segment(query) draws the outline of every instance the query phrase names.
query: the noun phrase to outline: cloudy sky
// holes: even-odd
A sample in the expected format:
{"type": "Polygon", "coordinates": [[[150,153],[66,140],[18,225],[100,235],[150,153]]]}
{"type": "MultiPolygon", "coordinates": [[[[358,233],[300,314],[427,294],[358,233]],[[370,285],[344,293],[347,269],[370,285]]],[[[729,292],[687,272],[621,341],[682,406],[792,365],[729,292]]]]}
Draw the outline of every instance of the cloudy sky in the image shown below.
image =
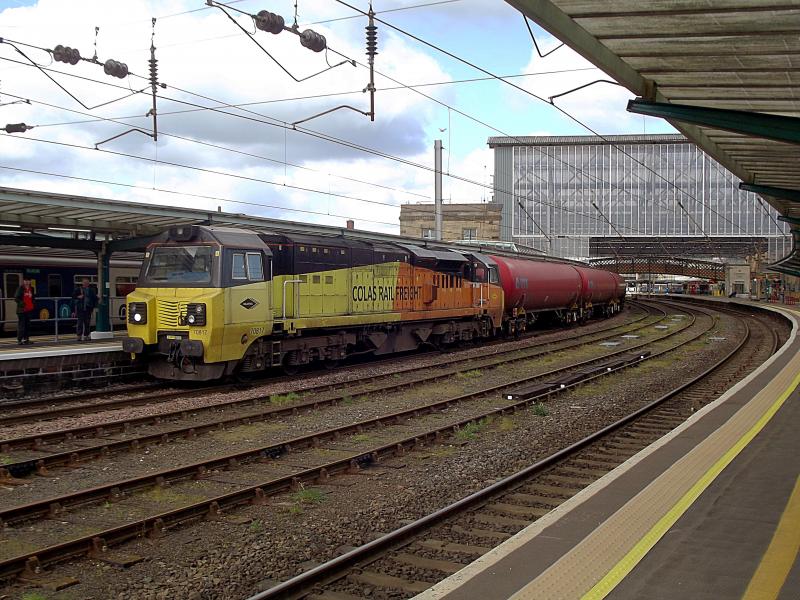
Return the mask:
{"type": "MultiPolygon", "coordinates": [[[[348,109],[340,110],[292,128],[291,124],[343,104],[369,111],[368,72],[363,66],[342,65],[297,82],[342,61],[342,55],[364,64],[364,17],[334,0],[297,0],[297,21],[301,30],[310,28],[326,36],[331,52],[315,53],[301,46],[297,36],[256,31],[253,37],[276,59],[278,65],[219,9],[207,7],[204,0],[0,0],[0,34],[8,43],[0,44],[0,126],[22,122],[35,127],[24,134],[0,134],[0,180],[4,186],[203,208],[338,225],[353,217],[358,228],[396,232],[400,204],[433,200],[433,140],[441,138],[444,144],[444,197],[455,202],[481,202],[491,198],[492,155],[486,142],[489,135],[577,135],[590,133],[547,104],[386,26],[379,25],[379,53],[376,59],[376,122],[348,109]],[[167,88],[159,90],[158,141],[135,132],[95,147],[97,143],[136,127],[151,131],[151,96],[134,93],[146,88],[152,17],[156,17],[155,34],[160,80],[167,88]],[[69,46],[92,58],[96,42],[98,60],[116,59],[127,64],[132,75],[122,80],[105,74],[102,67],[85,61],[74,66],[54,61],[39,48],[69,46]],[[28,61],[41,65],[55,82],[28,61]]],[[[564,46],[541,59],[520,14],[501,0],[374,0],[373,6],[383,20],[544,98],[606,76],[564,46]]],[[[600,83],[555,102],[602,134],[671,132],[665,123],[628,114],[624,111],[629,94],[620,87],[600,83]]],[[[267,9],[294,22],[294,0],[241,0],[230,5],[248,14],[267,9]]],[[[558,46],[558,42],[532,24],[537,43],[544,52],[558,46]]],[[[230,11],[245,30],[254,31],[251,17],[230,11]]],[[[350,4],[366,10],[366,0],[350,0],[350,4]]]]}

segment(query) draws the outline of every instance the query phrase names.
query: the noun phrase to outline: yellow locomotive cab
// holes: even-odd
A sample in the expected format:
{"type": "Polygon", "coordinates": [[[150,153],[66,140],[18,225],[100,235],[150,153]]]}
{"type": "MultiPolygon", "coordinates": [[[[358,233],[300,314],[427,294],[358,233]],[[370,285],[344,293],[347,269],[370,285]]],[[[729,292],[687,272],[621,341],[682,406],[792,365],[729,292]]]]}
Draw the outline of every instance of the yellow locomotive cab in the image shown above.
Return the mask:
{"type": "Polygon", "coordinates": [[[128,337],[123,339],[123,349],[135,355],[148,354],[150,373],[160,378],[202,380],[216,379],[234,370],[252,341],[272,332],[272,314],[270,298],[271,251],[256,234],[243,230],[213,227],[187,226],[170,230],[147,248],[137,289],[127,296],[128,337]]]}

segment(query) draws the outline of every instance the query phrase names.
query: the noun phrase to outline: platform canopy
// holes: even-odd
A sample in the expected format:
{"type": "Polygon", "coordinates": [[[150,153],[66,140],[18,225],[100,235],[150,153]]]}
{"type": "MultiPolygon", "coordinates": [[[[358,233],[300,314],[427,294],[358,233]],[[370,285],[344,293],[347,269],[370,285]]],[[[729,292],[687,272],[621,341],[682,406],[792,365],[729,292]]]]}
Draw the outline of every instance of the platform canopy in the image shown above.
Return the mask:
{"type": "MultiPolygon", "coordinates": [[[[259,232],[316,235],[413,245],[424,248],[450,250],[455,244],[377,232],[318,224],[284,220],[255,215],[109,199],[0,187],[0,254],[4,248],[18,250],[20,246],[40,248],[56,248],[65,251],[107,252],[118,255],[120,259],[131,258],[126,252],[143,250],[151,238],[174,226],[189,225],[206,225],[244,228],[259,232]]],[[[480,241],[474,241],[468,245],[471,250],[515,256],[526,253],[524,248],[497,246],[495,241],[483,246],[480,241]]],[[[558,262],[577,262],[555,257],[541,256],[540,260],[558,262]]]]}
{"type": "Polygon", "coordinates": [[[788,219],[800,219],[800,0],[517,0],[507,1],[639,97],[629,103],[628,111],[663,118],[743,181],[741,188],[758,193],[788,219]]]}

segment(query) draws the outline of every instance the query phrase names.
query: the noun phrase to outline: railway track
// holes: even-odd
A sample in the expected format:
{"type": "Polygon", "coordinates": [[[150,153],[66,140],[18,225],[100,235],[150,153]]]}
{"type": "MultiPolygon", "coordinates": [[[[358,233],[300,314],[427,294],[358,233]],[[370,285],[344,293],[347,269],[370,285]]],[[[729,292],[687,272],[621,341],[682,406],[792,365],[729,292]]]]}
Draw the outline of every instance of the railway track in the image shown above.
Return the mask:
{"type": "MultiPolygon", "coordinates": [[[[230,384],[224,384],[186,389],[168,390],[153,394],[115,399],[84,405],[51,408],[35,412],[20,412],[9,415],[9,410],[18,410],[43,406],[51,407],[60,403],[82,401],[83,398],[68,395],[51,398],[21,401],[2,405],[6,410],[6,414],[0,417],[0,427],[86,414],[90,412],[105,411],[143,405],[162,403],[185,397],[195,397],[199,394],[212,393],[222,393],[244,389],[249,386],[230,384]]],[[[615,324],[610,327],[602,327],[576,335],[571,338],[572,342],[629,327],[652,316],[652,312],[644,304],[636,304],[644,313],[624,324],[615,324]]],[[[355,381],[364,381],[360,368],[355,367],[353,379],[329,385],[313,386],[300,386],[294,391],[308,393],[317,393],[332,390],[355,381]]],[[[446,357],[431,368],[450,366],[455,366],[461,363],[465,364],[474,359],[456,356],[446,357]]],[[[547,351],[547,346],[559,344],[560,340],[545,339],[531,345],[530,348],[538,348],[547,351]]],[[[388,359],[369,362],[366,366],[371,369],[384,364],[397,364],[397,357],[388,359]]],[[[417,366],[395,369],[390,375],[409,373],[418,370],[417,366]]],[[[269,383],[279,383],[296,380],[295,376],[287,376],[273,379],[269,383]]],[[[509,355],[519,349],[495,351],[494,356],[509,355]]],[[[86,398],[95,398],[102,397],[102,393],[92,391],[86,398]]],[[[508,342],[494,342],[486,347],[502,345],[508,342]]],[[[156,387],[150,384],[141,386],[146,390],[156,387]]],[[[133,390],[126,389],[121,392],[126,394],[133,390]]],[[[573,347],[574,343],[567,343],[567,347],[573,347]]],[[[555,336],[562,332],[556,331],[555,336]]]]}
{"type": "MultiPolygon", "coordinates": [[[[239,489],[220,494],[218,481],[207,489],[208,497],[190,505],[155,513],[151,510],[141,518],[126,518],[124,524],[100,530],[79,538],[47,544],[42,539],[42,548],[0,561],[0,577],[11,577],[22,572],[33,572],[43,564],[90,552],[102,559],[106,548],[143,534],[158,535],[167,529],[199,518],[222,518],[229,509],[242,504],[263,502],[270,496],[298,487],[305,482],[323,480],[337,473],[356,470],[377,462],[383,457],[405,452],[431,441],[442,439],[467,426],[495,415],[509,413],[539,401],[549,395],[640,362],[641,358],[629,354],[633,347],[570,367],[572,373],[564,376],[565,368],[544,375],[553,380],[545,392],[497,407],[497,400],[503,390],[529,382],[532,378],[503,385],[398,413],[389,414],[370,420],[316,433],[252,451],[247,455],[225,456],[136,479],[124,481],[1,511],[0,518],[11,524],[70,514],[70,520],[91,519],[92,515],[76,516],[74,508],[89,505],[85,511],[101,510],[96,504],[101,501],[131,509],[132,492],[155,488],[165,488],[180,481],[209,482],[210,476],[221,469],[243,471],[266,462],[267,469],[254,469],[261,479],[256,485],[239,485],[239,489]],[[319,460],[318,446],[323,442],[335,442],[349,435],[359,434],[372,428],[380,430],[383,436],[393,439],[377,445],[356,443],[354,436],[346,443],[350,448],[361,446],[356,452],[340,450],[335,460],[319,460]],[[464,418],[453,420],[447,409],[464,402],[468,397],[482,397],[489,401],[464,418]],[[424,415],[434,415],[435,426],[420,424],[421,429],[409,437],[407,423],[424,415]],[[298,460],[309,460],[315,465],[297,469],[298,460]],[[284,465],[276,457],[292,456],[292,464],[284,465]],[[305,459],[293,451],[308,448],[305,459]],[[584,368],[583,377],[576,377],[575,367],[584,368]],[[405,424],[404,428],[391,429],[398,421],[405,424]],[[616,357],[618,365],[606,367],[616,357]],[[627,359],[620,362],[621,356],[627,353],[627,359]]],[[[705,311],[692,308],[698,314],[705,314],[709,323],[677,344],[660,350],[651,356],[659,356],[703,335],[714,325],[714,319],[705,311]]],[[[681,334],[695,324],[691,323],[645,345],[657,344],[667,338],[681,334]]]]}
{"type": "MultiPolygon", "coordinates": [[[[90,427],[78,427],[19,437],[0,441],[0,452],[4,454],[6,464],[0,469],[0,478],[21,477],[36,470],[40,474],[46,474],[46,469],[56,466],[75,466],[80,462],[122,451],[134,450],[152,444],[193,437],[224,428],[261,421],[335,405],[356,397],[380,392],[386,393],[416,385],[423,385],[447,379],[466,371],[510,364],[535,358],[549,352],[569,349],[587,343],[576,338],[568,341],[549,343],[544,347],[500,351],[489,357],[475,358],[454,358],[426,369],[408,367],[387,375],[379,375],[356,383],[330,384],[308,388],[303,393],[311,399],[280,406],[271,404],[272,395],[261,395],[190,410],[181,410],[114,421],[90,427]],[[163,425],[172,419],[186,419],[208,413],[218,413],[214,420],[188,423],[177,427],[163,425]],[[158,427],[154,432],[136,433],[133,428],[151,425],[158,427]],[[14,459],[13,453],[28,450],[35,454],[14,459]],[[225,415],[224,410],[245,409],[234,415],[225,415]],[[324,392],[338,388],[342,391],[325,396],[324,392]],[[396,379],[401,373],[409,373],[408,378],[396,379]],[[57,443],[68,447],[55,449],[57,443]]],[[[643,325],[629,324],[612,328],[619,336],[619,330],[629,333],[655,324],[666,318],[666,311],[660,310],[661,315],[654,321],[648,321],[650,313],[640,320],[647,322],[643,325]]],[[[588,334],[592,343],[610,337],[606,331],[588,334]]]]}
{"type": "Polygon", "coordinates": [[[778,339],[774,329],[757,317],[749,315],[745,318],[746,334],[737,346],[721,359],[695,378],[614,423],[530,466],[452,504],[254,596],[249,600],[268,600],[310,598],[314,600],[356,600],[360,598],[408,598],[420,593],[468,564],[532,523],[683,422],[696,410],[713,399],[777,351],[778,339]]]}

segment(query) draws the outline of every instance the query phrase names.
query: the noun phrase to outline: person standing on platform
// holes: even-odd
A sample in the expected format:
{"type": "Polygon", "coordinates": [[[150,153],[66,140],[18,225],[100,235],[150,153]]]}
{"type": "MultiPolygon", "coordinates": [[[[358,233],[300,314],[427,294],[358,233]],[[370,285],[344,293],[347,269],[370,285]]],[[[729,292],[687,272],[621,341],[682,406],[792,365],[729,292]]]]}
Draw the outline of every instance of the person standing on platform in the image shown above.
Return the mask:
{"type": "Polygon", "coordinates": [[[76,329],[78,341],[90,341],[90,324],[93,311],[97,304],[97,293],[90,285],[89,278],[85,277],[82,280],[82,285],[74,290],[72,299],[73,311],[72,316],[77,319],[76,329]]]}
{"type": "Polygon", "coordinates": [[[18,344],[20,345],[33,343],[29,341],[30,329],[30,323],[35,307],[35,292],[31,284],[30,278],[24,278],[22,286],[17,289],[15,297],[17,307],[16,311],[18,316],[17,336],[18,344]]]}

